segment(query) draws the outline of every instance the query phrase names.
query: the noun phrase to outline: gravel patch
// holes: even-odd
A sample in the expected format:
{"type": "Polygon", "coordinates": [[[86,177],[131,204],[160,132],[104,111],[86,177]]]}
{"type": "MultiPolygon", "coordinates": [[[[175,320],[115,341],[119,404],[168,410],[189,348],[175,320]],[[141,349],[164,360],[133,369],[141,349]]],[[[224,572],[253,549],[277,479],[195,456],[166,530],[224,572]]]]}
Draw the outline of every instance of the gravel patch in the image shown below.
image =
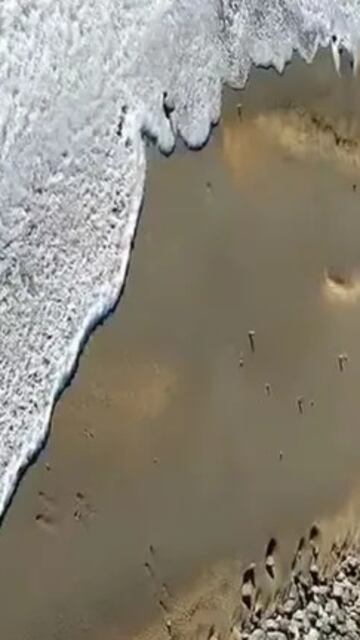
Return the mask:
{"type": "Polygon", "coordinates": [[[270,611],[264,613],[260,607],[253,606],[245,622],[233,628],[233,637],[237,640],[312,640],[333,639],[360,640],[360,554],[350,553],[344,558],[339,556],[330,572],[322,571],[315,556],[308,573],[293,570],[288,585],[270,611]]]}

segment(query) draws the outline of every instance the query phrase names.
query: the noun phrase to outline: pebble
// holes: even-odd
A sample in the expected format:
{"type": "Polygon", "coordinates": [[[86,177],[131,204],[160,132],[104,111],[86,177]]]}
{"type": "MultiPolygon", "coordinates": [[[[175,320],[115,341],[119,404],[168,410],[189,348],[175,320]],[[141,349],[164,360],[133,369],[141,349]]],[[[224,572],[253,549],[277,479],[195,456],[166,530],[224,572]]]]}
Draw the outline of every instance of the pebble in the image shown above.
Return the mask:
{"type": "Polygon", "coordinates": [[[265,621],[265,626],[267,631],[277,631],[278,629],[278,625],[276,621],[272,619],[269,619],[265,621]]]}
{"type": "Polygon", "coordinates": [[[343,597],[343,589],[341,585],[337,583],[335,583],[333,589],[333,596],[337,601],[341,601],[343,597]]]}
{"type": "Polygon", "coordinates": [[[355,620],[350,617],[350,618],[347,619],[346,624],[347,631],[350,633],[355,634],[358,632],[358,626],[355,620]]]}
{"type": "Polygon", "coordinates": [[[300,609],[298,609],[295,613],[293,617],[294,620],[300,622],[302,622],[304,618],[304,611],[300,609]]]}
{"type": "Polygon", "coordinates": [[[284,603],[283,608],[283,610],[285,614],[290,615],[295,611],[296,607],[296,602],[294,598],[290,598],[284,603]]]}
{"type": "Polygon", "coordinates": [[[265,632],[261,629],[256,629],[258,630],[253,631],[250,636],[249,639],[250,640],[266,640],[266,636],[265,632]]]}
{"type": "Polygon", "coordinates": [[[336,601],[332,599],[329,599],[327,603],[325,605],[325,611],[329,614],[336,614],[336,613],[338,609],[338,605],[336,601]]]}
{"type": "Polygon", "coordinates": [[[309,603],[307,607],[307,612],[312,614],[317,615],[319,611],[319,606],[313,601],[309,603]]]}

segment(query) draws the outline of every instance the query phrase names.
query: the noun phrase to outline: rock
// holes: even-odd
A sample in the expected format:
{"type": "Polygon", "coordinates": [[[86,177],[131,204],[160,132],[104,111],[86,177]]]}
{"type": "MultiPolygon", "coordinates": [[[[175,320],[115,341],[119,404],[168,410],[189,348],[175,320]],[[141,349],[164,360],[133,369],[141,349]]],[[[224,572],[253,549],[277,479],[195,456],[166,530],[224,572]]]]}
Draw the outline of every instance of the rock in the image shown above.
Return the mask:
{"type": "Polygon", "coordinates": [[[297,622],[298,622],[302,623],[304,618],[304,612],[302,609],[298,609],[295,613],[293,617],[293,619],[297,622]]]}
{"type": "Polygon", "coordinates": [[[351,618],[356,621],[356,622],[360,624],[360,620],[359,615],[357,611],[353,609],[351,609],[349,613],[350,618],[351,618]]]}
{"type": "Polygon", "coordinates": [[[293,640],[299,640],[300,636],[300,632],[297,626],[293,623],[289,625],[289,637],[293,640]]]}
{"type": "Polygon", "coordinates": [[[336,633],[337,631],[338,636],[346,636],[347,634],[347,630],[346,625],[347,624],[343,623],[337,626],[337,628],[336,633]]]}
{"type": "Polygon", "coordinates": [[[341,604],[343,598],[344,592],[343,593],[343,588],[340,584],[336,582],[333,587],[333,591],[332,593],[333,597],[337,600],[338,604],[341,604]]]}
{"type": "Polygon", "coordinates": [[[336,617],[337,624],[341,624],[345,623],[346,619],[346,615],[344,611],[340,608],[339,608],[337,612],[336,617]]]}
{"type": "Polygon", "coordinates": [[[360,595],[359,595],[354,603],[353,608],[358,614],[360,617],[360,595]]]}
{"type": "Polygon", "coordinates": [[[328,600],[325,606],[325,610],[329,615],[336,614],[336,613],[338,609],[338,605],[336,601],[336,600],[331,599],[329,600],[328,600]]]}
{"type": "Polygon", "coordinates": [[[323,620],[320,618],[319,618],[316,620],[315,627],[313,627],[320,631],[322,631],[323,627],[327,625],[328,624],[328,620],[323,620]]]}
{"type": "Polygon", "coordinates": [[[348,633],[355,634],[355,635],[358,634],[358,626],[355,620],[351,618],[348,618],[346,621],[346,628],[348,632],[348,633]]]}
{"type": "Polygon", "coordinates": [[[318,615],[319,609],[319,605],[312,601],[307,606],[307,612],[314,615],[318,615]]]}
{"type": "Polygon", "coordinates": [[[286,634],[280,631],[274,631],[276,632],[271,632],[267,634],[267,639],[270,640],[287,640],[287,638],[286,634]]]}
{"type": "Polygon", "coordinates": [[[283,608],[283,610],[286,615],[290,615],[295,611],[296,607],[296,603],[295,599],[291,598],[290,598],[284,603],[283,608]]]}
{"type": "Polygon", "coordinates": [[[332,614],[329,617],[329,623],[332,628],[336,628],[337,622],[336,615],[332,614]]]}
{"type": "Polygon", "coordinates": [[[288,599],[296,601],[298,596],[297,590],[295,585],[292,583],[288,593],[288,599]]]}
{"type": "Polygon", "coordinates": [[[302,624],[303,630],[305,634],[309,632],[312,626],[306,614],[305,613],[302,624]]]}
{"type": "Polygon", "coordinates": [[[313,585],[311,588],[311,592],[316,595],[320,596],[324,596],[327,595],[329,589],[327,585],[313,585]]]}
{"type": "Polygon", "coordinates": [[[305,639],[306,640],[320,640],[320,634],[318,630],[314,628],[313,628],[306,634],[305,639]]]}
{"type": "Polygon", "coordinates": [[[270,618],[271,619],[266,620],[265,623],[265,627],[267,631],[277,631],[278,629],[278,625],[276,621],[270,618]]]}
{"type": "Polygon", "coordinates": [[[331,629],[332,631],[331,625],[327,623],[323,624],[322,624],[320,631],[321,631],[321,636],[329,636],[331,633],[331,629]]]}
{"type": "Polygon", "coordinates": [[[359,561],[356,557],[352,556],[349,556],[345,561],[343,567],[345,573],[350,576],[355,577],[358,572],[359,572],[360,566],[359,561]]]}
{"type": "Polygon", "coordinates": [[[258,629],[254,631],[253,631],[249,637],[249,640],[266,640],[266,633],[262,629],[258,629]]]}
{"type": "Polygon", "coordinates": [[[289,622],[288,618],[284,617],[281,617],[278,621],[278,627],[280,632],[285,633],[286,636],[289,626],[289,622]]]}

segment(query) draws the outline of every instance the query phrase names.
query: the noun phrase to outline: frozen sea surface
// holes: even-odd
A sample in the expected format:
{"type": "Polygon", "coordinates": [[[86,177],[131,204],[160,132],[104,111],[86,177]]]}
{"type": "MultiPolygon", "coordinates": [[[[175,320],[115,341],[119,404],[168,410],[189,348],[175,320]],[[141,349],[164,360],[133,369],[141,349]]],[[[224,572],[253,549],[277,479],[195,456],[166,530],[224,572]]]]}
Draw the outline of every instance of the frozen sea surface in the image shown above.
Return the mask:
{"type": "Polygon", "coordinates": [[[296,49],[310,63],[319,46],[331,46],[337,65],[339,45],[349,50],[356,66],[360,32],[360,0],[3,0],[0,6],[0,354],[0,513],[4,512],[20,474],[45,439],[55,399],[71,373],[83,340],[99,319],[117,302],[125,276],[145,182],[146,164],[143,132],[147,130],[165,152],[171,150],[179,133],[191,147],[203,145],[213,124],[219,119],[223,82],[239,87],[245,83],[251,64],[273,65],[280,71],[296,49]]]}

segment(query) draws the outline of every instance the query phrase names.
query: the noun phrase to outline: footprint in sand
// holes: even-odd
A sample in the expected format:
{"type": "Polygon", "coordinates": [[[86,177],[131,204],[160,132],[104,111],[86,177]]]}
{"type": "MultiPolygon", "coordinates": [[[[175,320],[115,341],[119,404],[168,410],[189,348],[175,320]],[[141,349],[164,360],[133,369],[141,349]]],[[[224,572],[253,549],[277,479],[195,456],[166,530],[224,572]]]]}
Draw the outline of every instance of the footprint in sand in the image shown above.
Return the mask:
{"type": "Polygon", "coordinates": [[[39,503],[40,501],[40,507],[39,511],[35,514],[35,522],[45,530],[48,531],[53,531],[55,527],[57,520],[57,513],[56,515],[57,508],[55,499],[49,494],[41,490],[38,493],[39,503]]]}
{"type": "Polygon", "coordinates": [[[47,513],[40,513],[40,512],[35,515],[35,519],[36,523],[47,531],[53,531],[55,524],[55,520],[52,516],[47,513]]]}
{"type": "Polygon", "coordinates": [[[292,572],[296,573],[299,570],[305,545],[305,538],[302,536],[299,541],[292,561],[291,568],[292,572]]]}
{"type": "Polygon", "coordinates": [[[265,556],[265,569],[267,574],[271,580],[275,580],[276,574],[276,563],[275,556],[278,546],[277,540],[275,538],[271,538],[267,546],[265,556]]]}
{"type": "Polygon", "coordinates": [[[311,575],[314,574],[313,577],[314,581],[317,577],[315,573],[318,573],[317,565],[316,563],[318,559],[320,551],[321,533],[317,524],[313,524],[310,529],[308,536],[300,538],[291,566],[292,573],[295,575],[307,573],[309,571],[311,575]]]}
{"type": "Polygon", "coordinates": [[[74,518],[78,521],[87,524],[91,518],[95,515],[96,511],[93,506],[82,491],[77,491],[75,495],[76,501],[76,507],[73,513],[74,518]]]}
{"type": "Polygon", "coordinates": [[[86,427],[85,427],[83,431],[84,436],[89,439],[93,439],[95,436],[94,432],[90,429],[86,427]]]}
{"type": "Polygon", "coordinates": [[[347,268],[331,267],[325,270],[322,287],[322,292],[325,299],[329,302],[335,304],[354,304],[360,299],[360,274],[358,266],[351,268],[347,268]]]}
{"type": "Polygon", "coordinates": [[[256,585],[255,564],[251,564],[244,572],[243,575],[241,593],[241,598],[243,603],[248,611],[251,610],[254,602],[256,585]]]}
{"type": "Polygon", "coordinates": [[[144,562],[144,567],[149,579],[154,598],[164,617],[164,625],[170,638],[173,638],[173,629],[170,614],[172,606],[172,595],[168,583],[162,579],[156,550],[153,544],[150,544],[148,548],[149,560],[144,562]]]}

